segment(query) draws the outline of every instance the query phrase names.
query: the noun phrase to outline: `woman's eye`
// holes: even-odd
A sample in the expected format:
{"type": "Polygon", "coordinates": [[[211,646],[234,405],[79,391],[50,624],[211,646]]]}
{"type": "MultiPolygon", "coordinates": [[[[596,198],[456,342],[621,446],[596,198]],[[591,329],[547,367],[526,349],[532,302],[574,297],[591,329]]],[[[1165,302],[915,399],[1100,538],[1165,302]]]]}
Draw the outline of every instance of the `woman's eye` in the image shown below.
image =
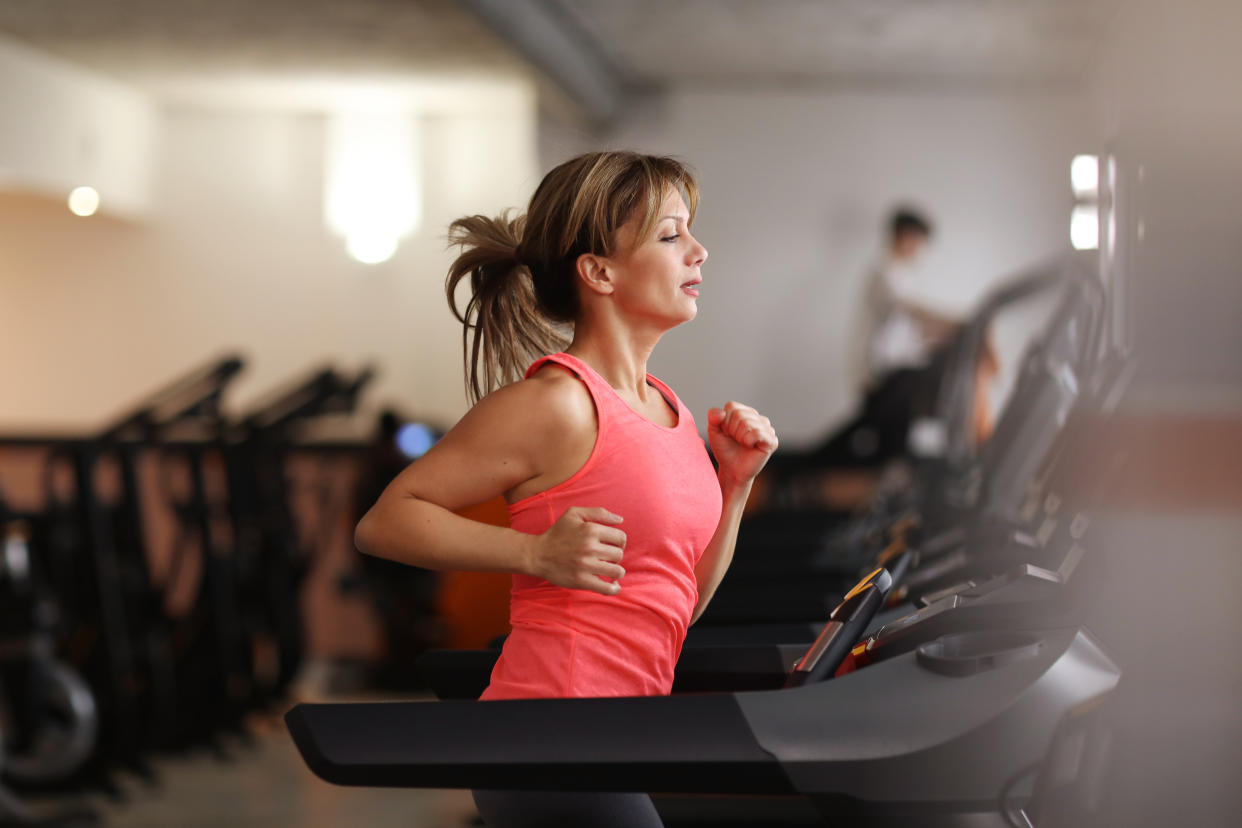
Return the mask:
{"type": "Polygon", "coordinates": [[[669,235],[671,236],[662,237],[660,241],[667,242],[674,242],[680,238],[680,234],[669,235]]]}

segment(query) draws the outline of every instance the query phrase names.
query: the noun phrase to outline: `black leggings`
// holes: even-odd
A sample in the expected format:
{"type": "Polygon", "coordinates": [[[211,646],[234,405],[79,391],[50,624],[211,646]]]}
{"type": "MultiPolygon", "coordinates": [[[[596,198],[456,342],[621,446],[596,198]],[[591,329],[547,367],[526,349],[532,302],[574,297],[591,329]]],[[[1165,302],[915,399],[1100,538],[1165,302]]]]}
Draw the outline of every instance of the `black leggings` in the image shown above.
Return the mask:
{"type": "Polygon", "coordinates": [[[648,795],[641,793],[604,793],[476,790],[473,794],[475,803],[487,828],[663,828],[663,823],[648,795]]]}

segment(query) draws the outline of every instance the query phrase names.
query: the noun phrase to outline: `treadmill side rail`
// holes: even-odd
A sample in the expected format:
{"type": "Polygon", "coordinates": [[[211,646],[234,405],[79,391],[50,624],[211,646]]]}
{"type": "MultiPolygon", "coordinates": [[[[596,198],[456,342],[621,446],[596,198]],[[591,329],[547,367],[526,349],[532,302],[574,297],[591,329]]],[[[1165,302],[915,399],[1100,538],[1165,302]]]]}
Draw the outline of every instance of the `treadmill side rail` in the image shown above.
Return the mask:
{"type": "Polygon", "coordinates": [[[758,746],[732,695],[634,698],[365,703],[361,704],[299,704],[286,715],[287,726],[309,767],[320,777],[333,784],[382,787],[461,788],[789,794],[793,790],[776,759],[758,746]]]}

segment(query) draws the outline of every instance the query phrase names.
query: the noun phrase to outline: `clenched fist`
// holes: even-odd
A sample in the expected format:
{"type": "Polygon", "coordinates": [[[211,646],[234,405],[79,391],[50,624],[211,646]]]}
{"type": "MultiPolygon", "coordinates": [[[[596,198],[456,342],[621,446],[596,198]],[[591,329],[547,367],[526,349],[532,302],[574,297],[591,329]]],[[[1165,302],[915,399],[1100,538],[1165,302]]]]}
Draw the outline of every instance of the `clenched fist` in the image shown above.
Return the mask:
{"type": "Polygon", "coordinates": [[[778,445],[778,439],[769,419],[761,415],[752,407],[731,401],[722,408],[714,408],[708,411],[708,440],[719,467],[719,473],[723,482],[741,485],[748,483],[758,474],[778,445]]]}
{"type": "Polygon", "coordinates": [[[621,562],[626,541],[626,534],[615,525],[622,523],[622,518],[602,508],[573,507],[569,509],[547,530],[536,538],[531,556],[529,569],[531,574],[563,587],[591,590],[606,595],[615,595],[621,590],[618,582],[625,574],[621,562]]]}

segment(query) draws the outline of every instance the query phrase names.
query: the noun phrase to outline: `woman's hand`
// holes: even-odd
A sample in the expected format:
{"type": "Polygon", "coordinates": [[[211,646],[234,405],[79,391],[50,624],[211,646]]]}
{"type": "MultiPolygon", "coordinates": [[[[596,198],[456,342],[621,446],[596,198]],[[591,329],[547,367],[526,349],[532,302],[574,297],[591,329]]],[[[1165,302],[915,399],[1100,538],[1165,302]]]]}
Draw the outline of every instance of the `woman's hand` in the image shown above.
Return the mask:
{"type": "Polygon", "coordinates": [[[615,595],[621,590],[618,582],[626,572],[620,565],[626,540],[626,534],[614,525],[622,523],[622,518],[602,508],[573,507],[569,509],[543,534],[535,536],[528,569],[531,574],[563,587],[591,590],[606,595],[615,595]]]}
{"type": "Polygon", "coordinates": [[[747,485],[758,474],[778,445],[778,440],[769,420],[750,407],[736,402],[729,402],[722,408],[714,408],[708,411],[708,440],[718,465],[722,484],[747,485]]]}

